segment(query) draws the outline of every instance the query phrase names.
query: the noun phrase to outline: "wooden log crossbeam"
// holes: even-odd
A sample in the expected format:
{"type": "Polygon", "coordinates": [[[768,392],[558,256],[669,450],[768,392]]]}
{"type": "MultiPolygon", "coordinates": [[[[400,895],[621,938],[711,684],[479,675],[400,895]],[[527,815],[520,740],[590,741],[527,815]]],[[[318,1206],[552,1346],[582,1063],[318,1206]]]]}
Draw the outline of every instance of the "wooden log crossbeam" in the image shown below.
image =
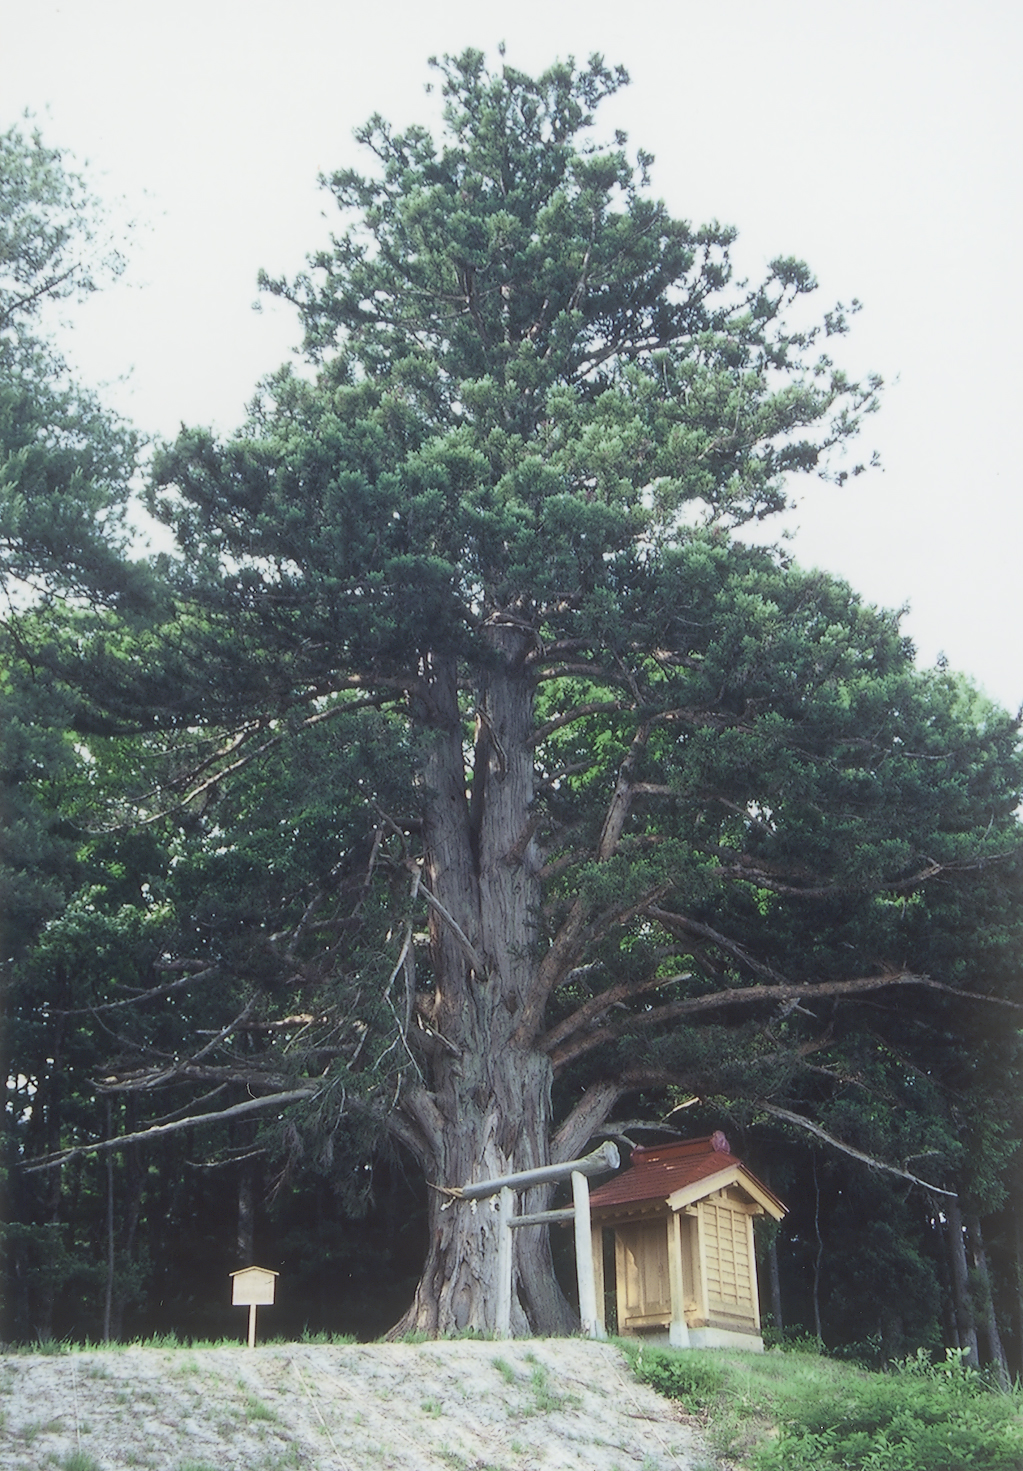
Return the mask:
{"type": "Polygon", "coordinates": [[[514,1190],[526,1189],[541,1184],[555,1183],[570,1177],[574,1173],[590,1176],[616,1169],[620,1166],[620,1155],[614,1141],[607,1140],[600,1147],[581,1159],[539,1167],[532,1170],[516,1172],[506,1176],[462,1186],[456,1193],[462,1200],[480,1200],[497,1194],[505,1187],[514,1190]]]}
{"type": "Polygon", "coordinates": [[[496,1329],[497,1337],[510,1337],[513,1276],[511,1230],[517,1227],[572,1220],[574,1225],[581,1328],[591,1338],[603,1337],[602,1318],[598,1313],[590,1218],[588,1177],[619,1168],[620,1156],[616,1144],[607,1139],[599,1148],[583,1158],[546,1166],[464,1186],[453,1194],[472,1203],[497,1195],[499,1199],[496,1329]],[[573,1207],[518,1216],[514,1214],[515,1192],[537,1185],[555,1183],[566,1178],[572,1179],[573,1207]]]}
{"type": "Polygon", "coordinates": [[[562,1209],[558,1209],[511,1217],[508,1222],[509,1227],[513,1228],[546,1223],[551,1224],[569,1221],[575,1219],[575,1211],[574,1206],[562,1209]]]}

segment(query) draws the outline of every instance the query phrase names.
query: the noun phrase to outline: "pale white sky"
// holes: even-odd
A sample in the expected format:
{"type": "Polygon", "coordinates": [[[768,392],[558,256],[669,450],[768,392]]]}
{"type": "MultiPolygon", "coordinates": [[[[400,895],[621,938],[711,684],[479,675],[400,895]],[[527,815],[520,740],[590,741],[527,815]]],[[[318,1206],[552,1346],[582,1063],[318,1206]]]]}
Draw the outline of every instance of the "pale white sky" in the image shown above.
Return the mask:
{"type": "Polygon", "coordinates": [[[852,370],[878,369],[891,384],[863,447],[879,449],[886,468],[841,490],[808,481],[791,522],[798,559],[843,575],[872,602],[911,608],[905,624],[926,665],[941,652],[1013,711],[1023,700],[1023,603],[1018,572],[1023,531],[1018,444],[1023,382],[1020,270],[1023,8],[1011,0],[862,0],[855,6],[832,0],[633,0],[615,5],[577,0],[368,4],[329,0],[0,0],[0,128],[32,109],[48,141],[73,149],[118,214],[138,219],[127,278],[77,312],[69,348],[83,376],[144,431],[171,436],[182,422],[233,430],[258,378],[281,362],[299,338],[295,318],[277,302],[254,314],[256,271],[292,274],[327,233],[329,201],[316,190],[317,172],[360,162],[351,129],[377,110],[398,124],[431,120],[437,102],[423,95],[428,55],[507,42],[509,62],[536,71],[558,56],[600,53],[627,66],[634,81],[598,118],[604,137],[619,127],[657,156],[653,185],[675,213],[698,222],[713,217],[739,226],[742,262],[751,273],[780,252],[805,257],[821,280],[821,306],[857,295],[865,305],[840,356],[852,370]]]}

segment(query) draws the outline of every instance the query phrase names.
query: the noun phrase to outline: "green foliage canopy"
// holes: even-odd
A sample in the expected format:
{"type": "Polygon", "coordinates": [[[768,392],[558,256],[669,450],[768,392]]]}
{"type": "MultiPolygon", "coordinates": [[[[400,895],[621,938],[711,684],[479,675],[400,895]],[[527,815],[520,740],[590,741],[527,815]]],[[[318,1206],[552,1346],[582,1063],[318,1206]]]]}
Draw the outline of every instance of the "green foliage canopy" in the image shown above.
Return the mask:
{"type": "MultiPolygon", "coordinates": [[[[557,65],[536,80],[470,52],[441,64],[445,138],[372,120],[358,136],[377,161],[370,178],[346,170],[325,181],[349,225],[297,280],[264,283],[299,308],[311,374],[284,369],[266,382],[233,440],[191,429],[157,455],[149,506],[174,531],[179,553],[150,575],[126,563],[89,495],[110,477],[60,472],[50,500],[79,518],[72,541],[111,558],[86,565],[9,524],[10,565],[32,558],[79,596],[65,614],[39,600],[16,619],[22,667],[62,691],[90,757],[91,800],[108,822],[146,822],[158,835],[136,903],[161,909],[160,939],[103,1085],[127,1093],[232,1100],[306,1095],[323,1157],[346,1110],[377,1121],[442,1185],[575,1154],[595,1132],[618,1129],[617,1104],[695,1095],[748,1109],[797,1101],[820,1117],[859,1082],[846,1070],[883,1022],[871,997],[925,995],[936,1027],[945,991],[999,989],[973,962],[953,890],[1016,851],[1020,761],[1016,725],[944,670],[920,676],[895,617],[865,607],[847,587],[729,535],[780,508],[791,473],[845,475],[843,451],[876,401],[877,381],[850,382],[829,355],[848,324],[840,306],[812,319],[813,276],[799,261],[777,260],[754,286],[733,277],[730,229],[675,221],[647,192],[650,158],[588,141],[593,109],[625,80],[601,62],[557,65]],[[172,1013],[158,1008],[160,970],[181,976],[172,1013]]],[[[437,1201],[430,1259],[407,1327],[487,1327],[487,1222],[441,1214],[437,1201]]],[[[517,1269],[523,1315],[536,1328],[565,1326],[544,1253],[524,1242],[517,1269]]],[[[95,1005],[126,1001],[119,978],[101,966],[79,977],[95,1005]]],[[[932,1143],[924,1107],[900,1145],[932,1143]]],[[[854,1108],[844,1118],[866,1140],[872,1121],[854,1108]]],[[[904,1096],[891,1078],[879,1088],[889,1110],[904,1096]]],[[[49,525],[48,490],[26,497],[49,525]]]]}

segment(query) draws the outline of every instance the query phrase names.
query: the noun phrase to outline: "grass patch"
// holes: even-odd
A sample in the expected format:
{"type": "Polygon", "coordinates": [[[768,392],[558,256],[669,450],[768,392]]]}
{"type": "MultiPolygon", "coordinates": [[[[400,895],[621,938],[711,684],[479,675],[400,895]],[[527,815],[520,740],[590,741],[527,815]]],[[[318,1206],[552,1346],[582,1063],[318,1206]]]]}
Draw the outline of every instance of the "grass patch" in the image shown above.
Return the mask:
{"type": "MultiPolygon", "coordinates": [[[[117,1354],[136,1349],[177,1350],[208,1350],[239,1347],[246,1343],[244,1333],[212,1339],[167,1332],[127,1340],[93,1341],[87,1337],[81,1341],[52,1338],[33,1342],[13,1343],[0,1343],[0,1354],[7,1356],[58,1356],[87,1353],[117,1354]]],[[[311,1333],[305,1329],[300,1339],[270,1336],[260,1338],[260,1346],[285,1346],[295,1341],[310,1345],[347,1346],[356,1344],[360,1341],[353,1334],[326,1332],[311,1333]]],[[[428,1335],[412,1335],[404,1342],[428,1342],[428,1335]]]]}
{"type": "Polygon", "coordinates": [[[1023,1464],[1023,1395],[994,1391],[956,1355],[933,1367],[923,1353],[888,1372],[845,1385],[836,1400],[817,1395],[790,1411],[776,1442],[757,1453],[756,1471],[816,1471],[831,1467],[862,1471],[884,1466],[886,1471],[1017,1471],[1023,1464]]]}
{"type": "Polygon", "coordinates": [[[510,1364],[502,1357],[498,1356],[491,1361],[493,1366],[498,1372],[506,1384],[510,1386],[516,1386],[519,1382],[518,1376],[510,1364]]]}
{"type": "Polygon", "coordinates": [[[61,1356],[71,1354],[94,1353],[116,1354],[132,1349],[209,1349],[237,1347],[246,1340],[239,1336],[206,1339],[183,1336],[170,1332],[131,1339],[106,1342],[90,1340],[87,1336],[82,1342],[68,1339],[47,1339],[34,1342],[14,1343],[0,1343],[0,1353],[6,1356],[61,1356]]]}
{"type": "Polygon", "coordinates": [[[25,1443],[31,1445],[41,1434],[59,1434],[63,1428],[63,1423],[58,1417],[46,1421],[38,1420],[26,1422],[16,1433],[25,1443]]]}
{"type": "Polygon", "coordinates": [[[245,1340],[240,1336],[224,1337],[217,1339],[205,1339],[179,1335],[171,1332],[149,1336],[145,1338],[137,1338],[127,1343],[107,1346],[113,1348],[137,1348],[170,1350],[215,1349],[236,1347],[245,1340]]]}
{"type": "Polygon", "coordinates": [[[548,1369],[536,1360],[535,1355],[528,1351],[524,1356],[524,1361],[531,1366],[529,1377],[528,1386],[533,1398],[531,1412],[545,1414],[576,1407],[579,1402],[576,1396],[559,1392],[551,1386],[548,1369]]]}
{"type": "Polygon", "coordinates": [[[278,1422],[280,1417],[274,1409],[257,1396],[250,1393],[245,1393],[245,1413],[248,1420],[255,1421],[278,1422]]]}
{"type": "Polygon", "coordinates": [[[812,1354],[743,1354],[730,1352],[650,1349],[624,1342],[624,1348],[639,1378],[707,1420],[705,1434],[716,1452],[756,1471],[967,1471],[1019,1471],[1023,1463],[1023,1394],[995,1392],[954,1353],[942,1365],[931,1365],[925,1353],[883,1372],[874,1372],[812,1354]]]}
{"type": "Polygon", "coordinates": [[[100,1464],[95,1458],[77,1448],[63,1457],[58,1464],[62,1471],[102,1471],[100,1464]]]}
{"type": "Polygon", "coordinates": [[[359,1340],[352,1334],[321,1331],[311,1332],[306,1326],[302,1332],[299,1342],[305,1345],[336,1346],[348,1346],[356,1344],[359,1340]]]}
{"type": "Polygon", "coordinates": [[[438,1453],[442,1460],[454,1471],[502,1471],[502,1468],[489,1462],[485,1463],[479,1460],[467,1461],[462,1454],[448,1449],[440,1449],[438,1453]]]}

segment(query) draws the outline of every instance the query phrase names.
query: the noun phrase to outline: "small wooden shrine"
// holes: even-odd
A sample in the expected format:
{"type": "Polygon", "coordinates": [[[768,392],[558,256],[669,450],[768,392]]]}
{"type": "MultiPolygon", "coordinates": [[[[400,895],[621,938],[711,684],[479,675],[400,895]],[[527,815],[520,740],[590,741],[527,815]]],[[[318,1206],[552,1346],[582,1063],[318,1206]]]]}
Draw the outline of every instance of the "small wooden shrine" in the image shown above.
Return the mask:
{"type": "Polygon", "coordinates": [[[618,1333],[624,1336],[638,1336],[674,1346],[763,1348],[753,1234],[753,1218],[764,1213],[780,1221],[787,1209],[730,1151],[727,1139],[720,1131],[707,1138],[633,1149],[631,1167],[593,1192],[590,1201],[598,1312],[604,1303],[604,1229],[613,1231],[618,1333]]]}

